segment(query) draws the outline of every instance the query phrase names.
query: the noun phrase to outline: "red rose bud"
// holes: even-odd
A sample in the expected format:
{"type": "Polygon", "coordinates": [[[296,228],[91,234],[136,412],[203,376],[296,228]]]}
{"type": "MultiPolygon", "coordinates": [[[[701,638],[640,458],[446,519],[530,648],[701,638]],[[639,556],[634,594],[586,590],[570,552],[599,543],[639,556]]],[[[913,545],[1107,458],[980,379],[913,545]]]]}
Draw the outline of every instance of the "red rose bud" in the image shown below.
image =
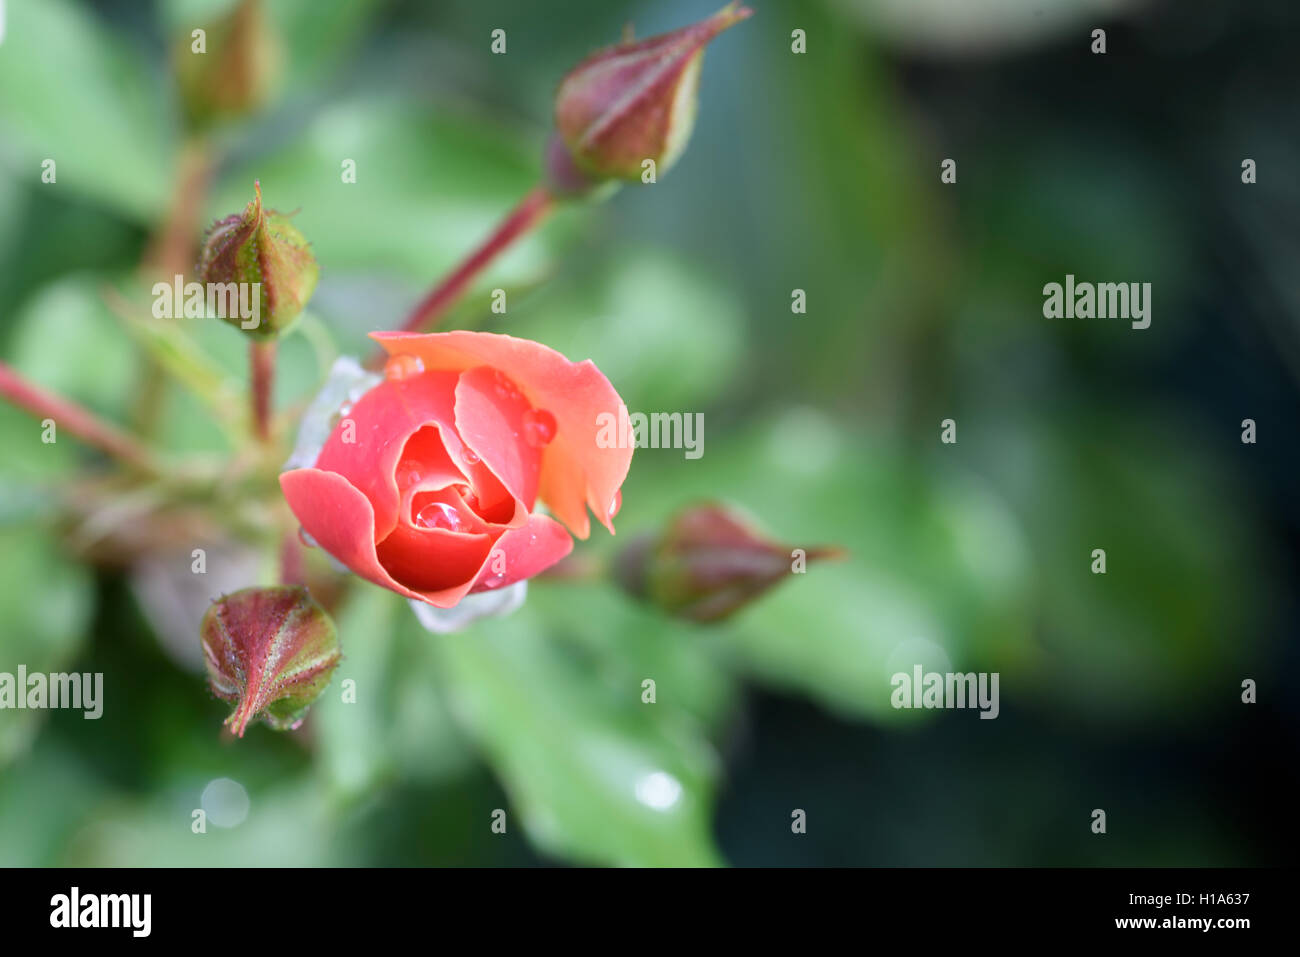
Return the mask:
{"type": "Polygon", "coordinates": [[[615,181],[592,176],[580,168],[563,139],[558,133],[552,133],[547,143],[544,154],[544,176],[546,188],[555,196],[570,199],[592,195],[598,187],[618,188],[615,181]]]}
{"type": "Polygon", "coordinates": [[[209,285],[205,295],[217,303],[222,318],[258,339],[271,339],[285,332],[297,318],[312,295],[319,276],[319,268],[302,233],[293,226],[286,215],[263,207],[260,183],[254,183],[256,196],[243,212],[216,221],[205,236],[198,266],[199,279],[209,285]]]}
{"type": "Polygon", "coordinates": [[[307,709],[324,690],[341,658],[335,628],[328,614],[312,600],[307,589],[296,585],[264,588],[248,588],[223,597],[208,607],[199,629],[211,690],[218,698],[238,704],[225,723],[241,738],[249,722],[258,715],[275,730],[295,729],[301,722],[307,709]]]}
{"type": "Polygon", "coordinates": [[[181,98],[191,123],[198,128],[219,120],[238,118],[255,110],[268,100],[276,84],[282,58],[281,44],[267,20],[259,0],[241,0],[217,22],[199,25],[177,42],[174,59],[181,98]]]}
{"type": "Polygon", "coordinates": [[[637,540],[618,556],[615,568],[616,579],[628,593],[672,615],[699,622],[714,622],[728,617],[791,574],[802,561],[843,558],[845,552],[841,548],[824,546],[801,549],[767,540],[754,531],[739,514],[719,504],[707,503],[686,508],[678,514],[661,534],[637,540]]]}
{"type": "Polygon", "coordinates": [[[705,46],[722,31],[753,14],[751,10],[733,1],[704,21],[647,40],[621,43],[600,51],[587,58],[564,78],[557,93],[556,124],[560,135],[579,166],[597,177],[633,180],[642,178],[646,160],[654,160],[657,174],[666,171],[684,150],[694,124],[700,67],[705,46]]]}

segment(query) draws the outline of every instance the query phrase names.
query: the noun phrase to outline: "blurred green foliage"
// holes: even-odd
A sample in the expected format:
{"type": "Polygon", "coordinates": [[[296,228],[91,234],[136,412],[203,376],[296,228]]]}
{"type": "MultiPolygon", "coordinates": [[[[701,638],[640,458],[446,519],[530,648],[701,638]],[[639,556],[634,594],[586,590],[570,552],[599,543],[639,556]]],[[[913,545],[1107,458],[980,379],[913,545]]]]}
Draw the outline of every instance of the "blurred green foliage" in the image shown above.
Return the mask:
{"type": "MultiPolygon", "coordinates": [[[[691,499],[724,497],[750,509],[783,541],[846,545],[850,561],[813,568],[718,629],[672,623],[603,586],[535,582],[523,611],[449,637],[423,633],[403,601],[365,584],[352,589],[338,618],[346,661],[300,733],[225,740],[201,677],[161,654],[121,571],[95,573],[61,555],[52,498],[95,458],[0,406],[0,669],[104,671],[105,716],[0,712],[0,864],[584,863],[638,865],[806,860],[855,863],[1242,863],[1262,857],[1219,806],[1179,791],[1179,770],[1127,772],[1086,789],[1107,750],[1135,733],[1160,747],[1231,721],[1240,678],[1276,666],[1285,565],[1236,434],[1237,411],[1221,416],[1145,385],[1196,334],[1201,224],[1211,222],[1161,166],[1175,150],[1082,135],[1043,113],[1000,116],[962,152],[959,191],[938,184],[937,117],[906,97],[890,31],[866,3],[772,1],[707,54],[699,128],[685,158],[660,184],[566,211],[494,266],[453,316],[460,325],[538,339],[603,368],[633,410],[704,411],[705,456],[642,449],[635,457],[614,542],[600,531],[579,548],[601,557],[691,499]],[[1159,288],[1148,333],[1042,321],[1040,286],[1067,273],[1118,280],[1134,272],[1159,288]],[[889,675],[912,666],[1001,673],[1002,719],[891,709],[889,675]],[[252,797],[246,822],[193,835],[190,815],[215,777],[236,779],[252,797]],[[1112,853],[1072,834],[1107,797],[1143,824],[1112,853]],[[856,730],[801,712],[754,739],[754,689],[802,697],[856,730]],[[754,754],[794,738],[817,765],[786,780],[745,776],[754,754]],[[808,858],[787,849],[791,807],[822,807],[808,858]],[[808,30],[809,55],[788,54],[790,25],[808,30]],[[509,290],[507,317],[488,312],[492,287],[509,290]],[[1089,574],[1091,548],[1108,549],[1108,575],[1089,574]],[[939,445],[939,421],[958,420],[958,445],[939,445]],[[791,289],[807,289],[808,315],[790,314],[791,289]],[[506,835],[489,831],[494,809],[509,811],[506,835]],[[656,680],[656,704],[642,704],[643,679],[656,680]]],[[[269,112],[221,131],[206,220],[243,208],[253,183],[311,239],[322,277],[307,317],[282,346],[277,403],[308,397],[335,354],[364,351],[368,331],[389,326],[528,189],[537,174],[553,85],[572,62],[634,20],[641,36],[705,14],[699,4],[442,4],[282,2],[269,5],[288,44],[286,88],[269,112]],[[509,56],[488,56],[489,29],[510,29],[509,56]],[[357,161],[357,183],[340,183],[342,159],[357,161]]],[[[125,423],[144,355],[102,293],[128,288],[149,236],[166,212],[181,135],[166,60],[175,39],[225,6],[220,0],[105,5],[12,2],[0,59],[0,354],[28,376],[125,423]],[[43,158],[58,159],[57,186],[39,182],[43,158]]],[[[168,384],[156,441],[171,451],[227,452],[228,442],[191,390],[168,384]]],[[[168,350],[202,356],[215,381],[237,398],[244,373],[240,337],[214,322],[177,329],[168,350]]],[[[1294,409],[1294,383],[1284,378],[1279,409],[1294,409]]]]}

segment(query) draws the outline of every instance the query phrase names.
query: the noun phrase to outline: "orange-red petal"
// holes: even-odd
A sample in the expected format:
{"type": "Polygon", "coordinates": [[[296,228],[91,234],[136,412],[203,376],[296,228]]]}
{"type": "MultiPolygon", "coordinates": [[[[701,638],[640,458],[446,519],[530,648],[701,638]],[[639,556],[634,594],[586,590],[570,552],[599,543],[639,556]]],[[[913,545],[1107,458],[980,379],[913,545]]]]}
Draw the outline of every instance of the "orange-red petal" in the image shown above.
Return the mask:
{"type": "Polygon", "coordinates": [[[428,334],[381,332],[371,334],[390,355],[411,355],[420,359],[427,371],[463,371],[486,365],[499,370],[521,390],[534,409],[549,411],[556,421],[554,437],[542,452],[538,494],[551,510],[577,537],[586,538],[591,530],[587,507],[612,532],[611,514],[616,496],[630,466],[632,447],[604,447],[597,441],[604,423],[620,421],[628,412],[614,388],[590,360],[574,363],[552,349],[535,342],[504,335],[463,331],[428,334]]]}

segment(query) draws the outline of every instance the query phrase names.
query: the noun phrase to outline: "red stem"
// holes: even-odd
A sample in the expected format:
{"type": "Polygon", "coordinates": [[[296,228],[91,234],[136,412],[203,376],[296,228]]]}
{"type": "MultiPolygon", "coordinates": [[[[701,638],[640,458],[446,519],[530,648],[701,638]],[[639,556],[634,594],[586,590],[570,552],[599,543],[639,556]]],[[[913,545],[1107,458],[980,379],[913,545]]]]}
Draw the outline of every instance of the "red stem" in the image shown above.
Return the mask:
{"type": "Polygon", "coordinates": [[[271,434],[270,426],[273,383],[274,379],[276,352],[276,341],[253,341],[250,345],[250,365],[252,406],[255,432],[258,439],[263,442],[269,442],[271,434]]]}
{"type": "Polygon", "coordinates": [[[306,574],[302,550],[303,546],[298,533],[290,531],[285,533],[282,539],[280,556],[281,562],[281,583],[287,585],[306,585],[306,574]]]}
{"type": "Polygon", "coordinates": [[[7,364],[0,362],[0,395],[17,406],[42,419],[48,418],[88,444],[131,466],[145,472],[156,473],[160,470],[152,452],[127,433],[79,405],[45,390],[23,378],[7,364]]]}
{"type": "MultiPolygon", "coordinates": [[[[517,239],[539,225],[554,207],[556,199],[547,188],[539,185],[531,190],[487,239],[449,274],[414,308],[401,327],[403,332],[419,332],[432,328],[461,296],[477,276],[498,256],[517,239]]],[[[383,361],[381,357],[371,362],[383,361]]]]}

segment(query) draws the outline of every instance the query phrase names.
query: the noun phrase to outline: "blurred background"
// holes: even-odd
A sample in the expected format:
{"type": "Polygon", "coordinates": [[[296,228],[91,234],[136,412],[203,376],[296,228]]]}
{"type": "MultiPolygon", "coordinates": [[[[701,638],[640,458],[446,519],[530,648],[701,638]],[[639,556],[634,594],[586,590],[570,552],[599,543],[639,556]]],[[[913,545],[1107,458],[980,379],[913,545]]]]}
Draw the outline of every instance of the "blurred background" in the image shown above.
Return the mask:
{"type": "MultiPolygon", "coordinates": [[[[1296,4],[1191,0],[754,0],[755,17],[718,38],[705,56],[698,127],[684,158],[656,184],[567,209],[493,268],[450,323],[533,338],[601,366],[633,410],[704,412],[704,457],[646,448],[635,455],[615,540],[599,530],[578,550],[600,556],[698,498],[722,498],[749,509],[779,541],[847,545],[849,561],[812,567],[720,627],[675,622],[605,586],[535,582],[523,611],[447,638],[426,634],[397,596],[361,583],[336,608],[345,660],[300,732],[230,738],[204,682],[192,607],[265,574],[265,558],[236,542],[209,555],[207,577],[190,576],[188,548],[108,564],[91,560],[104,529],[133,522],[149,504],[126,497],[106,513],[68,514],[80,482],[105,464],[70,439],[46,446],[28,416],[0,408],[0,670],[103,672],[105,713],[0,711],[0,865],[620,864],[853,865],[1240,865],[1284,863],[1295,845],[1297,608],[1300,326],[1296,4]],[[919,662],[929,670],[999,672],[1001,715],[891,709],[889,676],[919,662]],[[1070,273],[1085,281],[1152,282],[1152,324],[1044,319],[1042,286],[1070,273]],[[508,315],[489,312],[491,287],[509,289],[508,315]],[[940,183],[942,159],[957,159],[957,184],[940,183]],[[1092,809],[1107,811],[1107,835],[1090,833],[1092,809]],[[944,418],[956,419],[958,443],[939,443],[944,418]],[[1241,703],[1243,679],[1258,682],[1258,704],[1241,703]],[[507,809],[507,834],[491,833],[493,809],[507,809]],[[790,313],[794,288],[807,291],[807,314],[790,313]],[[1089,52],[1096,27],[1107,30],[1106,55],[1089,52]],[[1097,547],[1107,550],[1107,575],[1089,572],[1097,547]],[[1258,183],[1242,184],[1242,159],[1256,160],[1258,183]],[[793,29],[806,31],[807,54],[790,53],[793,29]],[[656,679],[657,703],[641,704],[644,678],[656,679]],[[1244,418],[1257,422],[1258,444],[1242,444],[1244,418]],[[807,834],[791,833],[793,810],[807,812],[807,834]],[[207,810],[207,833],[190,830],[195,808],[207,810]]],[[[323,276],[307,315],[281,347],[280,406],[312,394],[333,356],[363,349],[366,332],[392,325],[536,181],[557,80],[631,21],[642,37],[708,16],[713,2],[269,0],[264,6],[284,46],[276,96],[255,117],[217,129],[201,222],[242,210],[255,180],[312,242],[323,276]],[[494,28],[507,30],[507,54],[488,52],[494,28]],[[356,160],[356,184],[340,182],[342,160],[356,160]]],[[[230,5],[219,0],[7,0],[0,50],[0,357],[176,453],[228,455],[223,430],[179,387],[141,395],[141,348],[104,296],[130,286],[171,206],[186,152],[171,59],[175,45],[230,5]],[[57,183],[41,183],[42,159],[57,159],[57,183]]],[[[186,336],[242,411],[244,342],[217,322],[186,324],[186,336]]]]}

